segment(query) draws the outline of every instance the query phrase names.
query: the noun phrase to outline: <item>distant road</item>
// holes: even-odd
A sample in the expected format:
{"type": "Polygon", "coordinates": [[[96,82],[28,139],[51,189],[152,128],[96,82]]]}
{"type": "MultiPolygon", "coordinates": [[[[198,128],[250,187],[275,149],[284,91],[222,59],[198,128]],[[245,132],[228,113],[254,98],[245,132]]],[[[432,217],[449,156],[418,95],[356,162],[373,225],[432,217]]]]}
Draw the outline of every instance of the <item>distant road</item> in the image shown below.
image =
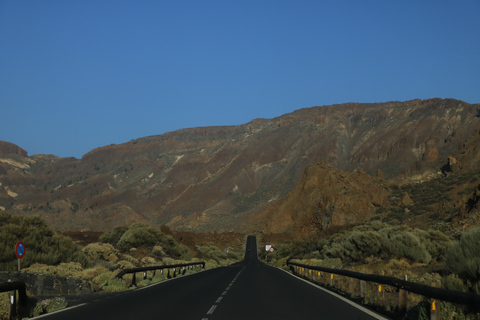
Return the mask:
{"type": "Polygon", "coordinates": [[[387,319],[370,312],[359,309],[350,303],[336,297],[282,270],[265,265],[258,260],[257,245],[255,236],[248,236],[244,261],[228,267],[222,267],[172,279],[157,284],[108,297],[100,297],[98,300],[49,315],[40,316],[34,319],[64,320],[113,319],[123,320],[130,319],[139,319],[216,320],[290,319],[294,320],[305,319],[353,319],[357,320],[378,319],[387,319]]]}

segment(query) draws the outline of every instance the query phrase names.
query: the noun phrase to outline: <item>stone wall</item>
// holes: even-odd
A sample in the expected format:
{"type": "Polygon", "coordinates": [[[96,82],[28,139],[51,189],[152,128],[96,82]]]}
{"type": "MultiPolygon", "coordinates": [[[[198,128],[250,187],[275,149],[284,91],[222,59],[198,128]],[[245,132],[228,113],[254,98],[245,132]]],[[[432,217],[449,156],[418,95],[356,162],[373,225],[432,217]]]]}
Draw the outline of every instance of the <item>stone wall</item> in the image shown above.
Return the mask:
{"type": "Polygon", "coordinates": [[[63,295],[86,294],[92,292],[89,282],[85,280],[74,278],[42,274],[19,272],[0,272],[0,282],[7,282],[8,280],[15,281],[21,281],[26,283],[27,291],[35,296],[44,295],[63,295]]]}

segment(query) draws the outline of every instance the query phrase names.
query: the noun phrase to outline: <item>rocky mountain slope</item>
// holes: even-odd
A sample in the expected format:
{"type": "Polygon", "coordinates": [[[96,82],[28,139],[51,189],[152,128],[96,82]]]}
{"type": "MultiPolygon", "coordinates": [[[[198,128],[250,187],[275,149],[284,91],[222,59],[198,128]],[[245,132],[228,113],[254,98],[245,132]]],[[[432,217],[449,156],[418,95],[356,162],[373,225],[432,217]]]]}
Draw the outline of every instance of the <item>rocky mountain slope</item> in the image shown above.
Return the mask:
{"type": "Polygon", "coordinates": [[[19,214],[35,214],[43,217],[59,230],[110,230],[116,226],[141,221],[182,230],[223,232],[252,229],[276,232],[292,230],[302,233],[343,223],[356,223],[374,218],[379,206],[383,208],[390,191],[382,185],[383,179],[398,183],[427,181],[451,172],[460,174],[480,168],[480,107],[450,98],[367,104],[352,103],[303,109],[272,119],[257,119],[240,126],[194,128],[133,140],[124,144],[107,146],[93,150],[79,159],[40,155],[27,156],[22,153],[0,153],[0,209],[19,214]],[[310,199],[297,200],[302,189],[311,189],[310,199]],[[319,208],[314,210],[306,204],[302,207],[293,206],[297,203],[315,203],[319,208]],[[265,216],[270,221],[280,221],[279,225],[265,222],[265,216]],[[288,225],[286,218],[296,222],[288,225]],[[382,177],[373,178],[380,171],[382,177]],[[303,219],[301,212],[309,212],[303,219]],[[314,188],[309,179],[316,181],[314,188]],[[345,181],[342,175],[349,175],[345,181]]]}

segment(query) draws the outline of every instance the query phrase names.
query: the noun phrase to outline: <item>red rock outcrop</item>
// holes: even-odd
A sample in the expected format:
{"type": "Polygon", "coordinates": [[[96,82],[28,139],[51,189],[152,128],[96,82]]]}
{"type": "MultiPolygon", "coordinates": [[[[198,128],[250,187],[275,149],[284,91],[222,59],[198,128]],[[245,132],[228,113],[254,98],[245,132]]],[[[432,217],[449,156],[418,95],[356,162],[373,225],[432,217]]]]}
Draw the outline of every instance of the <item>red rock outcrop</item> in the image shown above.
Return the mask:
{"type": "Polygon", "coordinates": [[[373,178],[362,171],[358,171],[351,173],[341,171],[325,162],[318,162],[307,166],[302,178],[295,188],[288,194],[286,198],[275,206],[271,206],[264,212],[257,216],[253,216],[248,219],[248,225],[245,229],[251,231],[255,230],[267,233],[290,233],[296,236],[315,233],[333,226],[339,226],[359,224],[370,220],[376,216],[376,208],[388,205],[389,190],[383,186],[383,180],[373,178]]]}

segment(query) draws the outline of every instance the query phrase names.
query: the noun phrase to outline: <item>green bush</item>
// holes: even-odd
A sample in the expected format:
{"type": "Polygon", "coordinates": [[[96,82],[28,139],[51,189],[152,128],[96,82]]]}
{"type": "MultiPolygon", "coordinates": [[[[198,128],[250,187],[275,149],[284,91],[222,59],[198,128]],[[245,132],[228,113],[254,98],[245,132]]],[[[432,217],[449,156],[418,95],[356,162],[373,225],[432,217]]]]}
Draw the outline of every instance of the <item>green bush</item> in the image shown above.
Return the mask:
{"type": "Polygon", "coordinates": [[[105,233],[100,236],[98,240],[99,242],[113,244],[111,245],[116,245],[125,232],[129,229],[125,226],[118,226],[120,227],[115,227],[113,231],[109,233],[105,233]]]}
{"type": "Polygon", "coordinates": [[[381,248],[382,241],[382,237],[377,231],[367,231],[363,232],[355,231],[348,234],[348,236],[340,243],[335,243],[329,248],[324,251],[325,255],[328,257],[336,257],[343,260],[356,261],[361,261],[370,256],[378,254],[381,248]]]}
{"type": "Polygon", "coordinates": [[[415,235],[424,246],[432,258],[432,260],[438,261],[442,261],[444,258],[448,249],[453,243],[451,238],[440,231],[431,229],[427,231],[416,231],[415,235]]]}
{"type": "Polygon", "coordinates": [[[129,229],[125,231],[118,241],[117,246],[121,251],[126,251],[132,248],[143,246],[148,247],[152,247],[159,241],[161,237],[160,232],[153,228],[140,223],[136,223],[131,225],[129,229]]]}
{"type": "Polygon", "coordinates": [[[157,271],[157,272],[153,278],[152,278],[151,282],[154,283],[162,281],[166,279],[166,276],[162,273],[159,272],[161,271],[157,271]]]}
{"type": "MultiPolygon", "coordinates": [[[[418,261],[424,263],[429,263],[431,260],[431,256],[423,244],[419,240],[415,235],[409,232],[399,232],[394,234],[390,236],[384,236],[382,245],[387,252],[391,255],[398,257],[404,257],[414,261],[418,261]]],[[[382,229],[380,233],[383,231],[382,229]]]]}
{"type": "Polygon", "coordinates": [[[122,292],[128,290],[128,288],[124,281],[120,279],[109,279],[106,284],[107,285],[104,285],[102,289],[103,291],[112,292],[122,292]]]}
{"type": "MultiPolygon", "coordinates": [[[[366,258],[373,256],[382,257],[388,260],[395,258],[403,258],[424,263],[428,263],[432,260],[442,261],[447,250],[452,244],[451,238],[437,230],[430,230],[426,231],[418,230],[412,230],[405,226],[392,226],[376,221],[370,224],[355,227],[353,230],[336,234],[331,237],[328,243],[321,252],[325,257],[338,258],[347,261],[364,263],[366,258]]],[[[311,252],[310,257],[315,258],[314,254],[311,252]]],[[[286,247],[282,246],[280,252],[281,252],[286,247]]],[[[303,258],[309,257],[308,255],[304,255],[303,258]]]]}
{"type": "Polygon", "coordinates": [[[447,251],[444,263],[444,269],[448,272],[456,274],[462,279],[470,281],[473,289],[477,294],[480,293],[480,228],[477,228],[462,235],[459,241],[455,242],[447,251]]]}
{"type": "Polygon", "coordinates": [[[450,275],[442,277],[441,284],[442,282],[442,288],[449,290],[464,292],[465,291],[465,287],[463,281],[456,276],[452,274],[450,274],[450,275]]]}
{"type": "Polygon", "coordinates": [[[226,260],[227,258],[227,254],[220,250],[218,247],[214,246],[201,246],[197,248],[201,255],[201,258],[207,260],[214,260],[219,265],[221,260],[226,260]]]}
{"type": "Polygon", "coordinates": [[[93,261],[96,260],[103,260],[112,262],[116,262],[119,258],[118,257],[118,252],[111,244],[105,243],[90,243],[82,249],[82,250],[86,257],[93,261]]]}
{"type": "Polygon", "coordinates": [[[78,262],[84,267],[88,266],[89,262],[81,250],[70,238],[54,233],[52,229],[47,225],[46,221],[38,217],[30,216],[13,216],[7,213],[0,213],[0,247],[7,249],[5,250],[0,250],[0,270],[17,270],[17,258],[14,251],[15,245],[18,241],[22,241],[25,245],[26,252],[24,257],[21,262],[23,267],[27,267],[35,263],[52,265],[56,265],[61,263],[78,262]]]}

